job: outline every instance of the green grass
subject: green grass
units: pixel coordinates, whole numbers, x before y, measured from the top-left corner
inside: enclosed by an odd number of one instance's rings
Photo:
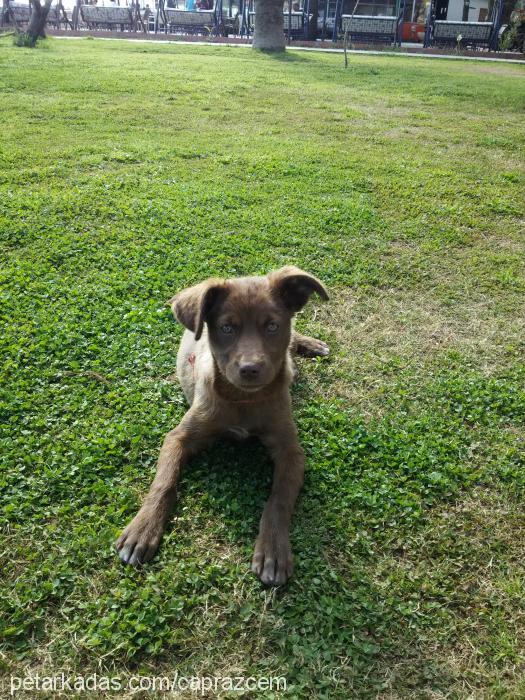
[[[90,41],[48,41],[47,51],[14,48],[8,38],[0,42],[1,169],[0,173],[1,299],[0,505],[2,512],[0,624],[1,674],[99,671],[125,678],[132,674],[286,675],[289,698],[516,698],[525,696],[524,541],[525,334],[524,147],[525,69],[519,65],[352,55],[346,71],[340,55],[291,52],[276,58],[239,49]],[[286,589],[268,591],[248,572],[251,550],[271,478],[270,460],[259,446],[220,444],[193,461],[185,473],[172,524],[155,561],[139,572],[122,567],[112,549],[112,542],[137,509],[153,475],[161,438],[186,411],[180,386],[170,380],[181,330],[162,303],[178,290],[206,277],[261,273],[291,262],[319,276],[331,290],[331,302],[312,305],[298,320],[298,327],[331,343],[331,359],[301,362],[301,378],[294,390],[294,410],[308,462],[305,486],[291,531],[297,570]]]

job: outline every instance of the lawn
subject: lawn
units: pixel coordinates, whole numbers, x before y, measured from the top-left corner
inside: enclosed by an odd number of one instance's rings
[[[288,691],[241,695],[250,698],[516,698],[525,696],[525,425],[525,219],[525,66],[351,54],[347,71],[341,55],[290,51],[278,58],[241,48],[184,46],[89,40],[51,40],[39,50],[15,49],[6,37],[0,41],[1,166],[0,175],[1,304],[0,489],[1,525],[0,668],[8,695],[10,675],[99,672],[126,680],[133,675],[286,676]],[[292,524],[295,575],[284,589],[266,590],[248,570],[260,512],[271,484],[271,462],[259,445],[218,444],[187,466],[171,526],[153,563],[138,571],[120,565],[112,542],[135,513],[151,481],[162,437],[185,413],[183,394],[173,377],[176,349],[182,332],[163,303],[178,290],[207,277],[259,274],[291,262],[317,275],[330,288],[330,303],[312,303],[298,318],[297,327],[330,343],[331,358],[300,361],[300,378],[294,389],[294,411],[307,457],[307,480]],[[88,697],[115,697],[101,690]]]

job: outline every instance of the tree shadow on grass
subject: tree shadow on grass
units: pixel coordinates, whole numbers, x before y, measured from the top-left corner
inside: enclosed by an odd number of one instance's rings
[[[287,63],[307,63],[309,59],[306,57],[297,53],[293,53],[289,50],[285,49],[281,51],[268,51],[260,49],[259,48],[259,52],[278,62]],[[287,49],[293,49],[293,46],[288,46]]]

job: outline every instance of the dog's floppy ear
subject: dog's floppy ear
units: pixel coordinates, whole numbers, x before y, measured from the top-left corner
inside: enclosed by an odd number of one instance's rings
[[[279,297],[286,307],[294,313],[300,310],[307,302],[310,296],[315,292],[325,301],[329,299],[326,289],[318,279],[294,266],[286,266],[268,275],[272,292]]]
[[[203,326],[214,306],[227,294],[228,288],[225,280],[215,279],[209,279],[201,283],[190,288],[183,290],[170,300],[169,304],[176,319],[187,328],[191,331],[195,333],[195,339],[199,340],[202,334]]]

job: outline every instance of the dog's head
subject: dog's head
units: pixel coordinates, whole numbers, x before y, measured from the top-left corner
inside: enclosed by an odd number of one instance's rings
[[[170,302],[175,318],[196,335],[197,340],[201,337],[204,325],[207,324],[210,347],[220,371],[231,384],[246,391],[255,391],[271,383],[282,368],[290,341],[292,317],[307,303],[310,296],[315,292],[324,300],[329,299],[326,290],[319,280],[295,267],[289,266],[271,273],[265,277],[250,277],[230,280],[210,279],[179,293]]]

